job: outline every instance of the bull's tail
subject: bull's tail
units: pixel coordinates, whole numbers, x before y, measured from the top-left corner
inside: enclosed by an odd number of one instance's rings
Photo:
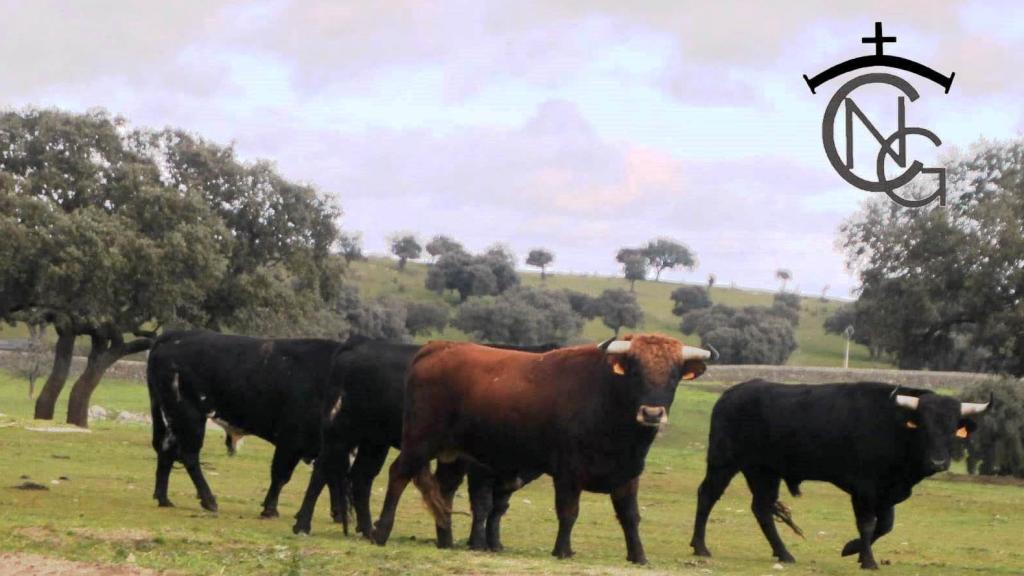
[[[167,373],[158,366],[158,361],[154,361],[152,357],[155,350],[155,345],[150,360],[147,364],[147,385],[150,401],[151,417],[153,433],[152,440],[152,446],[158,453],[170,451],[175,442],[174,434],[169,428],[162,406],[163,402],[161,390],[167,384]],[[174,378],[175,374],[171,373],[169,377]]]
[[[805,538],[804,533],[794,521],[792,517],[792,510],[786,505],[780,501],[776,501],[774,505],[772,513],[775,518],[788,526],[795,533],[802,538]]]
[[[422,468],[413,479],[413,482],[419,490],[428,509],[434,517],[436,526],[450,530],[451,522],[451,510],[441,493],[439,484],[427,465]]]

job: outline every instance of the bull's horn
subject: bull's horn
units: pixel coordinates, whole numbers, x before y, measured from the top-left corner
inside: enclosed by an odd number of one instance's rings
[[[626,353],[630,350],[631,342],[632,341],[616,340],[609,343],[605,348],[605,352],[609,354],[619,354]]]
[[[684,361],[693,359],[704,360],[712,357],[712,352],[697,347],[682,345],[681,348],[682,357]]]
[[[961,402],[961,415],[964,416],[983,413],[990,406],[991,402],[979,403]]]
[[[904,395],[896,395],[896,402],[898,406],[912,410],[917,410],[919,402],[919,398],[914,396]]]
[[[705,344],[711,352],[711,360],[713,361],[717,361],[720,357],[720,355],[716,348],[709,344]]]

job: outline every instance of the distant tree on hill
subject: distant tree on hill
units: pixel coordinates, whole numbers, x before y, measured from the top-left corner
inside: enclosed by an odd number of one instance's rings
[[[554,256],[549,250],[539,249],[532,249],[529,253],[525,264],[540,268],[542,273],[541,279],[544,280],[546,277],[546,267],[554,261]]]
[[[717,278],[714,273],[709,273],[707,280],[707,290],[709,295],[716,282]]]
[[[665,238],[658,238],[649,242],[641,251],[648,263],[656,272],[656,281],[660,280],[660,275],[663,270],[681,267],[692,270],[696,264],[695,256],[685,244],[677,241]]]
[[[440,294],[447,290],[455,290],[459,295],[460,302],[464,302],[471,296],[494,295],[499,294],[518,284],[520,279],[514,268],[514,257],[504,249],[496,247],[481,255],[471,255],[460,250],[451,251],[441,255],[428,271],[426,282],[427,288]]]
[[[449,320],[449,306],[441,303],[418,301],[411,301],[406,303],[406,315],[405,322],[406,328],[410,335],[415,336],[443,331],[447,327]]]
[[[445,235],[436,235],[424,246],[427,252],[434,261],[439,257],[450,252],[465,252],[464,248],[460,243]]]
[[[648,261],[641,250],[633,248],[621,248],[616,256],[616,260],[623,265],[623,271],[626,280],[630,282],[630,290],[632,293],[635,289],[635,282],[646,278],[648,270]]]
[[[788,269],[781,269],[776,270],[775,275],[776,279],[780,280],[782,284],[781,283],[780,291],[784,292],[786,288],[787,283],[792,279],[792,273]]]
[[[415,260],[419,258],[422,252],[422,247],[413,235],[400,235],[392,238],[390,245],[390,251],[399,258],[398,266],[399,270],[404,270],[408,260]]]
[[[570,305],[574,311],[585,319],[590,320],[598,316],[600,312],[597,303],[598,299],[582,292],[569,289],[564,289],[563,291],[569,301]]]
[[[537,345],[550,343],[563,344],[579,336],[584,319],[574,312],[565,293],[533,287],[517,286],[498,296],[473,298],[460,306],[453,325],[478,340],[486,342],[525,345]]]
[[[797,294],[780,292],[774,295],[771,310],[776,315],[785,319],[794,326],[799,325],[800,314],[802,306],[801,297]]]
[[[820,299],[820,301],[825,302],[827,302],[827,294],[831,288],[831,284],[825,284],[822,289]]]
[[[750,306],[738,309],[722,305],[709,307],[684,314],[680,327],[683,333],[700,335],[702,345],[715,347],[720,352],[722,364],[784,364],[790,355],[797,347],[793,325],[773,312],[770,308],[761,306]]]
[[[362,241],[360,233],[340,233],[337,241],[337,245],[340,253],[347,263],[358,261],[365,260],[366,258],[362,250]]]
[[[712,304],[707,292],[704,288],[697,286],[683,286],[675,290],[671,293],[670,297],[674,304],[672,310],[672,314],[679,316],[694,310],[710,307]]]
[[[642,323],[644,315],[642,309],[638,303],[635,293],[619,289],[608,289],[603,292],[596,302],[596,310],[606,326],[614,330],[614,333],[617,337],[622,327],[636,328]]]

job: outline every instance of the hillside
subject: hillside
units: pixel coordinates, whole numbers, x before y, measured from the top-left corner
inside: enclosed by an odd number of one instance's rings
[[[349,276],[359,285],[363,296],[371,299],[385,295],[393,295],[412,300],[427,300],[457,304],[454,298],[441,296],[424,288],[427,265],[418,263],[409,263],[405,271],[399,272],[393,260],[372,258],[367,261],[353,263]],[[841,302],[833,300],[822,302],[819,298],[805,297],[797,333],[798,349],[791,355],[788,364],[800,366],[842,366],[845,343],[842,337],[825,333],[823,326],[825,319]],[[645,314],[645,323],[641,330],[657,332],[680,338],[686,338],[679,330],[679,318],[671,314],[672,303],[669,295],[680,284],[668,282],[641,281],[636,283],[636,294]],[[628,283],[622,278],[562,274],[549,276],[542,284],[539,273],[520,271],[523,283],[532,286],[543,286],[554,289],[568,288],[596,296],[607,288],[628,288]],[[713,302],[734,306],[757,305],[772,305],[772,293],[715,286],[710,293]],[[891,367],[890,363],[871,360],[865,347],[856,344],[851,347],[850,367],[882,368]],[[587,323],[581,336],[588,340],[602,340],[611,334],[598,318]],[[460,340],[467,339],[466,335],[453,328],[448,328],[443,334],[430,336]]]

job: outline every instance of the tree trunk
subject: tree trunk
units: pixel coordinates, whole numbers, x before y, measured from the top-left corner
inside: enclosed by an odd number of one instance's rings
[[[630,282],[630,292],[635,292],[635,279],[631,279]]]
[[[660,281],[660,275],[663,270],[664,269],[659,267],[656,271],[656,282]]]
[[[542,275],[541,276],[542,281],[544,281],[546,278],[546,268],[545,266],[541,266]]]
[[[153,342],[147,338],[141,338],[126,344],[119,338],[114,339],[93,335],[91,347],[86,367],[73,386],[70,394],[67,415],[67,423],[86,428],[88,427],[88,412],[91,396],[99,384],[105,371],[118,360],[126,356],[149,348]]]
[[[57,324],[56,329],[58,338],[55,350],[54,362],[50,373],[36,401],[34,413],[34,419],[53,420],[55,405],[67,380],[71,366],[75,337],[74,330],[69,326],[61,326]]]

